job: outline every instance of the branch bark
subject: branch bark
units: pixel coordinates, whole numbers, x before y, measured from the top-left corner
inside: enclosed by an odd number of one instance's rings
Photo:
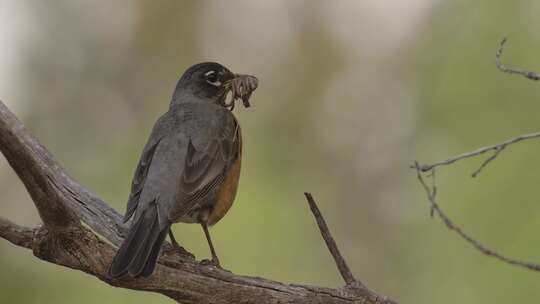
[[[391,304],[395,302],[370,290],[355,280],[338,250],[336,244],[329,245],[333,255],[337,252],[349,273],[343,276],[348,284],[341,288],[330,288],[282,283],[261,278],[236,275],[230,272],[199,263],[188,255],[182,255],[166,242],[154,274],[148,278],[133,279],[129,278],[113,279],[108,276],[108,267],[116,251],[113,245],[119,246],[127,228],[122,224],[121,215],[103,201],[70,178],[49,152],[28,132],[24,126],[0,100],[0,150],[26,187],[44,224],[35,228],[22,227],[5,219],[0,217],[0,237],[20,247],[31,249],[36,257],[49,262],[79,270],[96,277],[112,286],[160,293],[182,303],[340,303]],[[317,209],[316,220],[325,222],[312,197],[308,196],[308,202]],[[323,237],[332,239],[328,227],[324,225],[327,233],[323,232]],[[343,273],[342,265],[338,268]]]

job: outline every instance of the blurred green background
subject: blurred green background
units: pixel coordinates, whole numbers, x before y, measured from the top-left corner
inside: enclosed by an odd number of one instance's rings
[[[179,75],[193,63],[209,60],[219,61],[234,71],[256,75],[261,80],[250,109],[236,108],[246,143],[239,195],[229,215],[211,230],[222,264],[235,273],[265,277],[280,281],[336,287],[343,285],[301,193],[313,192],[343,252],[358,278],[370,287],[402,303],[534,303],[540,301],[540,274],[503,264],[480,254],[428,215],[428,203],[409,166],[416,159],[428,163],[525,133],[540,130],[540,84],[495,70],[494,53],[502,36],[510,38],[503,60],[514,65],[540,70],[540,0],[498,0],[230,1],[126,0],[108,1],[74,0],[38,1],[0,0],[0,97],[76,179],[123,213],[132,174],[155,119],[165,111]],[[540,143],[532,141],[510,147],[475,180],[468,176],[483,160],[470,160],[438,171],[439,201],[455,221],[484,243],[514,257],[540,262],[538,183],[540,179]],[[37,260],[30,251],[0,240],[0,303],[173,303],[165,296],[110,287],[92,276]],[[1,215],[20,224],[37,225],[40,219],[23,187],[4,159],[0,160]],[[207,258],[209,250],[198,225],[176,224],[174,230],[179,241],[199,258]]]

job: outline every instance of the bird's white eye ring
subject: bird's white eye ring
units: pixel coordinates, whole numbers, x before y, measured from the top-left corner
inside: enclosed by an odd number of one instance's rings
[[[209,71],[204,74],[206,81],[210,84],[217,87],[221,86],[222,84],[218,77],[217,73],[214,71]]]

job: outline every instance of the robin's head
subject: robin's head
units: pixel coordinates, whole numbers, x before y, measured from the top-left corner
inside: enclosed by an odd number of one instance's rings
[[[234,108],[234,99],[242,99],[246,107],[249,106],[248,99],[252,92],[256,89],[258,82],[255,76],[235,74],[219,63],[211,62],[204,62],[192,66],[186,70],[178,82],[172,100],[171,105],[186,102],[192,102],[196,101],[217,103],[225,107],[229,107]],[[232,99],[230,103],[226,103],[227,94],[232,91]]]

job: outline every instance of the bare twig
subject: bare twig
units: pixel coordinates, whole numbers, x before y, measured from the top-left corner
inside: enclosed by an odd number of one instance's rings
[[[540,74],[533,71],[529,71],[516,68],[508,67],[502,64],[501,62],[501,58],[504,46],[507,40],[506,38],[503,38],[498,49],[496,53],[495,59],[497,68],[503,72],[511,74],[514,74],[521,75],[531,80],[537,81],[540,80]]]
[[[501,143],[495,145],[483,147],[473,151],[461,154],[457,156],[441,161],[436,162],[432,164],[428,164],[420,165],[420,169],[422,172],[426,172],[441,166],[449,165],[461,160],[474,157],[485,153],[490,151],[494,151],[493,155],[484,161],[484,163],[472,174],[475,178],[480,172],[480,171],[486,167],[488,163],[492,161],[508,146],[524,140],[527,140],[536,138],[540,138],[540,132],[531,133],[523,135],[513,138],[507,140]],[[410,168],[416,168],[414,165]]]
[[[472,173],[472,177],[477,177],[486,166],[493,161],[509,146],[521,141],[540,138],[540,132],[536,132],[512,138],[498,144],[480,148],[473,151],[464,153],[448,159],[430,164],[420,165],[417,161],[410,167],[416,169],[417,177],[425,192],[430,203],[430,213],[432,217],[435,213],[449,229],[454,231],[474,247],[484,254],[495,258],[506,263],[517,266],[536,271],[540,271],[540,264],[532,263],[508,257],[497,252],[487,247],[472,237],[453,222],[443,211],[438,204],[436,199],[437,189],[435,181],[435,173],[437,168],[443,166],[450,165],[461,160],[475,157],[491,151],[494,153],[484,160],[480,166]],[[496,53],[496,66],[502,71],[508,73],[521,75],[532,80],[540,80],[540,74],[534,72],[517,69],[504,66],[500,60],[503,50],[504,45],[507,41],[505,37],[501,42],[499,48]],[[427,176],[432,178],[432,185],[431,187],[425,182],[423,174],[429,172]]]
[[[484,161],[477,170],[476,170],[470,175],[474,178],[477,177],[480,172],[492,161],[496,159],[497,157],[506,147],[507,146],[503,145],[494,149],[495,152],[488,158],[484,160]]]
[[[306,192],[304,194],[311,210],[314,216],[322,236],[332,256],[341,275],[346,283],[346,287],[360,294],[374,303],[379,304],[398,304],[384,296],[379,295],[368,288],[355,278],[345,260],[340,252],[336,243],[313,197],[310,193]]]
[[[312,286],[286,284],[261,278],[242,276],[207,265],[202,264],[171,249],[167,243],[164,247],[155,271],[150,277],[143,279],[115,279],[108,276],[108,268],[116,251],[113,245],[120,245],[125,232],[121,216],[107,204],[68,176],[44,147],[26,130],[24,126],[0,100],[0,150],[26,187],[45,225],[32,229],[19,226],[0,217],[0,236],[18,246],[31,249],[36,257],[49,262],[79,270],[94,276],[111,285],[124,288],[160,293],[182,303],[213,303],[217,304],[238,303],[298,303],[302,304],[315,303],[342,304],[354,303],[377,304],[393,304],[394,302],[363,287],[349,286],[341,288],[328,288]]]
[[[306,192],[304,194],[308,202],[310,208],[315,218],[319,228],[322,236],[325,241],[328,248],[334,259],[338,269],[345,282],[349,285],[359,281],[356,280],[353,275],[345,260],[341,254],[334,239],[333,238],[326,223],[311,194]]]
[[[454,231],[469,243],[485,255],[490,256],[507,263],[513,265],[536,271],[540,271],[540,265],[538,264],[527,262],[505,256],[487,247],[472,237],[453,222],[439,206],[436,200],[435,184],[430,188],[425,181],[422,175],[424,170],[416,161],[415,163],[415,167],[418,179],[425,191],[429,201],[431,210],[438,216],[449,229]],[[435,168],[430,169],[432,178],[434,178]]]

